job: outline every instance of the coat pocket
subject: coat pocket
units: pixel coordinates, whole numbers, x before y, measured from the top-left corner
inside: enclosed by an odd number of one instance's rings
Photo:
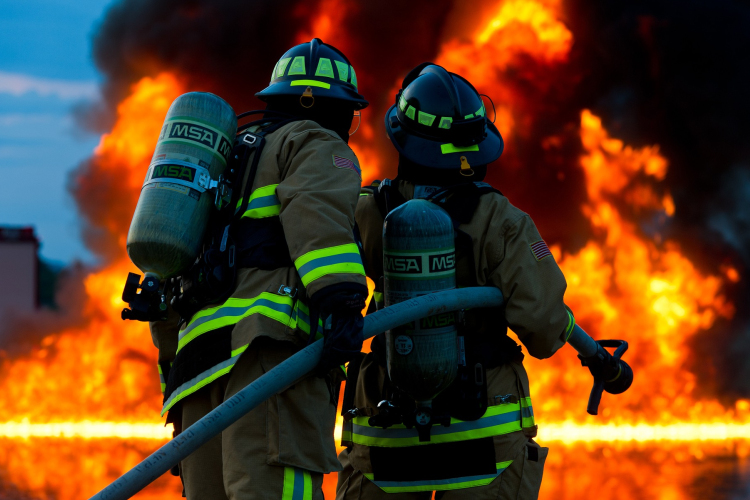
[[[499,498],[503,500],[533,500],[538,498],[543,476],[543,471],[549,448],[541,447],[530,439],[517,455],[512,464],[501,476],[502,480]]]

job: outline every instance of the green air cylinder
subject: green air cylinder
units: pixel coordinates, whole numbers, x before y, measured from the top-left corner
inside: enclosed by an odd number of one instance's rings
[[[454,235],[452,220],[442,208],[426,200],[414,199],[391,211],[386,217],[383,232],[384,264],[384,291],[386,307],[401,302],[426,294],[455,288],[455,258]],[[454,313],[449,312],[427,318],[386,332],[388,374],[397,387],[415,399],[419,406],[429,407],[433,399],[453,381],[456,376],[458,363],[457,336]]]
[[[176,276],[193,264],[200,253],[215,197],[211,184],[223,173],[232,150],[237,127],[236,115],[231,106],[218,96],[203,92],[191,92],[179,96],[169,108],[144,182],[127,237],[127,251],[132,262],[147,275],[156,276],[159,280]]]

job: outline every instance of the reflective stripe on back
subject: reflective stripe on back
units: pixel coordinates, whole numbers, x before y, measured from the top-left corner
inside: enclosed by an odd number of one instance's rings
[[[519,431],[526,427],[534,427],[534,419],[531,398],[523,398],[520,403],[508,403],[489,407],[482,418],[474,421],[463,421],[452,418],[450,426],[432,426],[431,431],[431,438],[429,442],[420,442],[416,428],[408,429],[401,423],[388,428],[372,427],[368,424],[369,417],[356,417],[350,421],[350,425],[345,425],[342,437],[358,445],[384,447],[407,447],[472,440],[506,434]]]
[[[456,478],[424,480],[416,481],[375,481],[372,473],[364,473],[365,477],[387,493],[405,493],[410,492],[454,490],[485,485],[489,484],[510,466],[513,460],[510,461],[500,462],[496,464],[497,473],[475,476],[469,476]]]

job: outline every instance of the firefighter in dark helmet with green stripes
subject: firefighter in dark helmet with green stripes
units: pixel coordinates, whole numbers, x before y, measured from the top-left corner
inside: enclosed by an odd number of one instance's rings
[[[184,297],[178,295],[171,321],[152,323],[152,335],[159,350],[159,365],[165,381],[163,410],[179,430],[187,428],[231,396],[314,340],[324,336],[324,351],[317,373],[304,378],[249,413],[181,462],[180,471],[188,500],[265,499],[301,500],[322,499],[323,475],[340,469],[333,437],[338,386],[344,375],[340,366],[359,353],[362,344],[363,310],[367,294],[366,277],[358,248],[353,236],[354,214],[361,183],[360,163],[347,143],[354,113],[369,104],[358,92],[356,71],[342,52],[316,38],[288,50],[273,68],[269,86],[255,95],[268,104],[260,119],[240,135],[240,139],[257,146],[248,160],[242,185],[242,202],[238,204],[232,227],[238,270],[234,287],[228,299],[186,312]],[[178,329],[177,312],[184,321]]]
[[[433,415],[443,414],[450,426],[432,425],[430,440],[421,439],[417,427],[400,420],[398,412],[415,404],[389,380],[383,333],[373,340],[371,353],[350,364],[344,399],[345,420],[342,441],[346,448],[339,456],[345,470],[338,475],[337,500],[429,499],[435,490],[437,499],[537,499],[547,450],[533,441],[537,431],[521,347],[506,334],[509,326],[534,357],[547,358],[564,345],[574,326],[573,315],[563,302],[566,280],[530,217],[514,206],[501,193],[483,181],[489,164],[500,158],[504,145],[501,135],[487,116],[481,96],[467,80],[432,63],[423,63],[409,72],[385,118],[386,131],[399,154],[398,177],[384,180],[362,189],[355,216],[364,249],[366,274],[376,283],[374,302],[383,302],[383,226],[385,214],[414,197],[427,199],[441,206],[451,218],[455,229],[456,287],[493,286],[501,290],[505,299],[504,308],[468,310],[453,317],[464,340],[466,373],[459,365],[459,377],[431,403]]]

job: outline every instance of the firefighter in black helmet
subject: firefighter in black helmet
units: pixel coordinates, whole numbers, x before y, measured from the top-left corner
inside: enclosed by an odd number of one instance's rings
[[[385,119],[386,131],[399,154],[398,175],[362,189],[355,216],[364,247],[366,273],[376,283],[375,302],[382,302],[383,251],[382,242],[384,215],[412,198],[426,198],[442,206],[453,220],[456,236],[456,286],[496,286],[507,300],[503,308],[468,310],[457,316],[459,330],[465,340],[466,361],[455,382],[433,401],[433,410],[452,416],[450,427],[433,426],[431,441],[420,441],[417,428],[408,428],[393,419],[396,406],[378,404],[382,401],[405,401],[409,399],[390,383],[385,362],[383,334],[373,340],[371,352],[349,366],[344,402],[343,444],[347,447],[339,456],[345,470],[338,475],[337,500],[426,499],[436,490],[438,499],[532,499],[538,496],[547,451],[532,440],[537,431],[521,347],[506,334],[509,325],[534,358],[547,358],[564,345],[575,324],[573,315],[563,302],[566,280],[529,216],[515,207],[501,193],[483,181],[489,164],[500,157],[504,141],[495,126],[487,118],[483,100],[470,82],[436,65],[424,62],[409,73]]]
[[[367,291],[364,268],[353,235],[354,213],[361,185],[359,162],[347,144],[354,111],[367,107],[367,101],[358,93],[356,73],[346,56],[317,38],[288,50],[274,67],[269,86],[257,94],[267,105],[263,118],[249,127],[241,125],[237,142],[255,145],[247,159],[241,199],[236,208],[230,232],[236,247],[237,279],[228,298],[203,304],[191,311],[183,288],[172,306],[185,322],[179,330],[176,313],[170,322],[152,323],[152,335],[160,350],[159,365],[165,379],[163,410],[178,429],[190,426],[208,412],[316,338],[324,337],[324,352],[316,374],[306,377],[243,417],[179,464],[187,499],[321,499],[323,475],[339,469],[333,437],[338,383],[343,379],[341,365],[359,353],[362,343],[362,315]]]

